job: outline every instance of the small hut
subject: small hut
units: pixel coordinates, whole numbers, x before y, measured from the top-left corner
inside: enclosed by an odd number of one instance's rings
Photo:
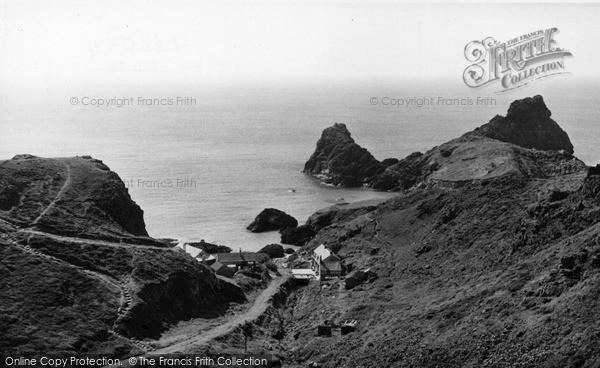
[[[217,275],[220,275],[225,277],[232,278],[234,277],[235,271],[231,268],[217,261],[210,266],[213,269]]]

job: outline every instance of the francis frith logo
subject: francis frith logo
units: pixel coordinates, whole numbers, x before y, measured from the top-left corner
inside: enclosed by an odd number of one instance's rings
[[[472,63],[464,70],[463,79],[466,85],[472,88],[477,88],[485,85],[499,83],[502,91],[506,91],[521,87],[535,80],[552,75],[565,73],[565,57],[573,55],[568,51],[557,47],[555,38],[558,28],[549,28],[544,30],[542,29],[514,38],[502,43],[491,37],[487,37],[481,41],[473,41],[467,44],[464,51],[465,58]]]

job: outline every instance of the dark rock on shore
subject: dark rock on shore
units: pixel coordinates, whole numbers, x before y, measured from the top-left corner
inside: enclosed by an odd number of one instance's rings
[[[309,174],[323,177],[328,183],[345,187],[357,187],[362,185],[383,171],[385,167],[377,160],[365,149],[356,144],[345,124],[341,124],[335,123],[332,127],[328,127],[323,131],[320,139],[318,140],[316,150],[305,164],[303,172]]]
[[[296,228],[286,229],[281,232],[281,243],[286,244],[300,246],[304,245],[314,237],[316,233],[311,225],[302,225]]]
[[[247,228],[252,232],[262,232],[286,229],[295,227],[298,225],[298,221],[293,217],[282,211],[274,208],[267,208],[263,210]]]
[[[470,135],[479,135],[506,142],[512,143],[525,148],[533,148],[543,150],[564,150],[572,154],[574,153],[573,146],[566,132],[550,117],[551,113],[545,104],[542,96],[538,95],[532,97],[514,101],[510,106],[505,117],[497,115],[488,123],[467,134]]]
[[[268,255],[270,259],[276,258],[280,258],[284,257],[284,250],[282,245],[278,244],[269,244],[264,247],[257,252],[259,253],[263,253]]]

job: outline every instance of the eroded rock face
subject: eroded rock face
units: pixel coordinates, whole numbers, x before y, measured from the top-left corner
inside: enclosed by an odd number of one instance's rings
[[[298,221],[293,217],[282,211],[274,208],[267,208],[263,210],[247,228],[252,232],[262,232],[286,229],[295,227],[298,225]]]
[[[340,124],[336,123],[331,127],[329,127],[324,130],[319,140],[315,151],[305,165],[303,172],[313,175],[321,176],[328,183],[345,187],[357,187],[362,185],[383,171],[385,167],[368,152],[367,150],[356,144],[345,124]]]
[[[467,134],[471,135],[475,134],[485,136],[494,139],[515,144],[525,148],[533,148],[543,150],[564,150],[572,154],[574,151],[573,146],[567,134],[551,117],[551,112],[546,106],[542,96],[538,95],[532,97],[514,101],[510,106],[505,117],[497,115],[488,123]]]

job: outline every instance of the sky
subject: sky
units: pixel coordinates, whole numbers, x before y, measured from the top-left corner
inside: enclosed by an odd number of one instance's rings
[[[413,79],[461,79],[463,71],[469,64],[464,57],[464,47],[469,42],[491,36],[502,42],[539,29],[559,28],[556,38],[559,46],[572,52],[574,57],[567,59],[567,68],[575,77],[599,77],[600,50],[596,47],[599,28],[600,4],[469,4],[326,2],[263,2],[246,3],[187,1],[170,2],[150,0],[142,1],[46,1],[6,0],[0,3],[0,92],[8,93],[16,88],[97,83],[122,84],[285,82],[334,80],[349,81],[375,81]]]

